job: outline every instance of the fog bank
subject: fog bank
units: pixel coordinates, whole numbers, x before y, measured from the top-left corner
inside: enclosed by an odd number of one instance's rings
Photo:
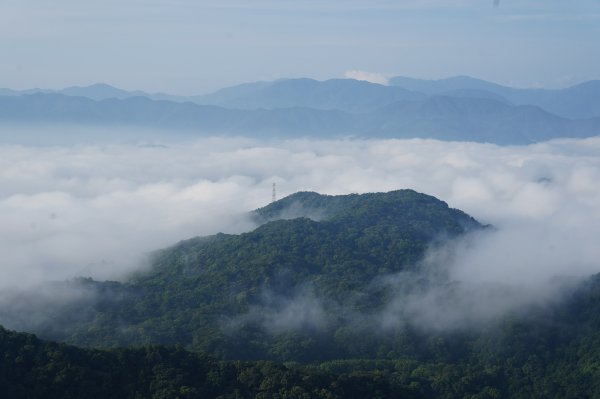
[[[547,281],[557,275],[586,275],[600,271],[600,248],[597,244],[600,227],[600,139],[560,140],[527,146],[509,147],[482,144],[425,140],[311,140],[263,141],[240,138],[209,138],[192,141],[169,140],[164,138],[142,141],[46,146],[0,144],[0,248],[4,255],[0,267],[0,288],[34,285],[46,280],[59,280],[79,276],[117,279],[140,266],[147,252],[193,236],[224,232],[241,232],[254,227],[242,214],[270,202],[272,182],[277,183],[278,198],[304,189],[329,194],[359,193],[409,188],[435,196],[497,228],[497,232],[483,237],[453,261],[450,269],[453,279],[469,282],[493,282],[527,284]]]

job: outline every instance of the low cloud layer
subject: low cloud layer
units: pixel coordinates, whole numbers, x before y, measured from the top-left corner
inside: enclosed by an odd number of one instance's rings
[[[276,334],[292,331],[309,332],[320,332],[326,329],[332,322],[322,301],[315,292],[313,285],[306,284],[295,288],[285,296],[277,294],[267,289],[262,289],[260,304],[252,306],[247,313],[239,316],[225,318],[222,323],[223,330],[229,333],[234,332],[242,326],[249,324],[258,324],[271,333]]]
[[[300,190],[311,190],[329,194],[359,193],[409,188],[433,195],[498,228],[497,232],[477,238],[477,243],[453,258],[450,269],[452,279],[468,283],[507,284],[518,286],[542,286],[556,276],[580,276],[600,272],[600,184],[600,139],[562,140],[520,147],[499,147],[494,145],[416,140],[261,141],[245,139],[209,138],[186,142],[163,139],[147,143],[41,146],[0,144],[0,250],[4,254],[0,266],[0,289],[33,285],[50,280],[61,280],[79,276],[118,279],[143,264],[144,254],[182,239],[219,232],[240,232],[253,228],[243,213],[269,203],[271,196],[271,184],[276,181],[279,198]]]

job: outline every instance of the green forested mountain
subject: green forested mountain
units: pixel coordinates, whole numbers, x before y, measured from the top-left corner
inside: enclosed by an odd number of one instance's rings
[[[307,192],[297,193],[251,213],[258,227],[249,233],[194,238],[157,252],[150,268],[121,283],[83,279],[59,285],[58,290],[76,289],[87,294],[80,300],[49,310],[45,318],[28,327],[46,337],[88,347],[132,347],[136,349],[84,349],[40,341],[31,336],[0,330],[3,358],[0,367],[0,387],[6,387],[9,397],[79,397],[84,390],[92,393],[85,397],[338,397],[599,398],[600,394],[600,275],[573,285],[552,301],[513,308],[477,323],[471,321],[465,293],[473,293],[476,302],[494,294],[508,298],[515,293],[506,288],[483,287],[484,293],[466,290],[423,256],[432,248],[442,249],[454,239],[468,238],[468,233],[493,234],[493,230],[435,198],[409,190],[337,197]],[[439,328],[455,310],[465,317]],[[1,320],[10,320],[7,309],[1,309]]]
[[[253,231],[239,235],[219,235],[191,239],[156,253],[151,269],[138,274],[125,283],[102,283],[83,279],[77,284],[96,294],[92,312],[88,305],[80,311],[71,307],[64,314],[59,314],[48,324],[35,329],[44,336],[86,346],[116,346],[154,343],[183,345],[189,348],[209,351],[228,358],[295,360],[332,359],[348,351],[348,331],[367,322],[371,314],[383,309],[392,294],[392,287],[385,284],[374,284],[380,276],[413,271],[428,247],[482,226],[469,216],[432,197],[409,190],[386,193],[340,196],[324,196],[313,193],[299,193],[258,210],[252,215],[261,225]],[[361,355],[373,355],[374,347],[357,349]],[[65,328],[56,328],[56,321],[66,317]],[[73,314],[81,314],[81,319],[74,318]]]
[[[600,300],[600,276],[594,276],[562,304],[551,309],[530,313],[527,317],[509,319],[474,340],[468,340],[465,336],[440,336],[401,355],[388,358],[382,353],[379,358],[340,359],[303,365],[292,363],[221,361],[202,353],[188,352],[179,347],[150,346],[126,349],[95,350],[41,341],[29,334],[16,333],[0,328],[0,391],[3,397],[19,398],[325,398],[496,398],[595,398],[600,396]]]

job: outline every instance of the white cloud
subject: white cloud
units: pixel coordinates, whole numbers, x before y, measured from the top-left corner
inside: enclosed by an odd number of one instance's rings
[[[357,70],[349,70],[344,73],[345,78],[358,80],[362,81],[366,81],[377,84],[386,85],[389,83],[389,79],[385,75],[378,73],[374,73]]]
[[[35,284],[45,280],[59,280],[79,275],[114,279],[140,265],[144,253],[196,235],[243,231],[253,227],[240,215],[270,202],[272,182],[277,182],[278,198],[300,190],[312,190],[329,194],[380,191],[410,188],[433,195],[469,213],[484,223],[492,223],[499,229],[497,233],[482,238],[476,248],[464,253],[452,270],[458,280],[529,283],[544,282],[556,275],[583,275],[600,272],[600,248],[597,244],[600,226],[600,138],[556,141],[520,147],[502,147],[486,144],[441,142],[432,140],[321,140],[262,141],[245,139],[208,138],[192,142],[171,142],[164,146],[142,146],[134,144],[102,144],[52,147],[0,145],[0,250],[3,256],[0,266],[0,287]]]

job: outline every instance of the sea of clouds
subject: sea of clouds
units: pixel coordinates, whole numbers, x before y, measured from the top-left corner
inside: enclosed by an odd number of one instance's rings
[[[167,135],[162,138],[81,142],[37,145],[31,139],[25,144],[9,139],[0,144],[0,290],[35,286],[45,281],[59,281],[85,275],[98,279],[120,279],[143,265],[149,252],[187,238],[220,232],[237,233],[254,228],[244,213],[270,203],[272,183],[276,183],[278,198],[304,189],[329,194],[363,193],[409,188],[435,196],[498,229],[480,237],[447,260],[452,279],[469,283],[504,283],[540,288],[557,276],[586,276],[600,271],[600,138],[561,140],[523,146],[502,147],[497,145],[415,139],[411,140],[259,140],[240,138],[169,139]],[[35,134],[46,135],[42,128]]]

